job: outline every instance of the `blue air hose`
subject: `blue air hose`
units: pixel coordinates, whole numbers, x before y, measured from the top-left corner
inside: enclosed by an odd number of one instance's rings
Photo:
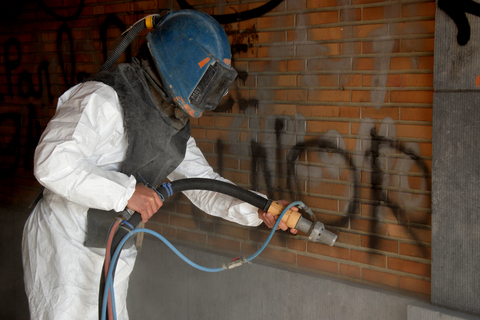
[[[141,228],[130,231],[129,233],[125,235],[118,245],[112,257],[108,271],[107,276],[101,309],[101,320],[105,320],[106,318],[107,303],[108,297],[108,288],[110,288],[114,320],[116,320],[116,316],[114,300],[115,300],[113,288],[113,273],[115,269],[115,266],[123,246],[128,239],[135,234],[141,232],[150,234],[156,237],[166,244],[174,253],[191,266],[199,270],[206,272],[218,272],[234,268],[248,262],[250,262],[254,259],[266,248],[277,228],[284,214],[294,206],[306,207],[304,203],[300,201],[295,201],[286,206],[279,216],[268,237],[261,247],[250,257],[239,260],[233,261],[218,268],[208,268],[197,264],[187,258],[180,252],[164,237],[156,232],[149,229]]]

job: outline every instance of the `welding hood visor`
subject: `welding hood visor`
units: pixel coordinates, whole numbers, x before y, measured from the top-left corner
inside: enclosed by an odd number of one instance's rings
[[[231,66],[231,50],[227,35],[221,25],[211,16],[203,12],[195,10],[170,11],[152,32],[147,33],[147,41],[149,49],[154,59],[164,88],[169,97],[174,101],[176,105],[190,116],[196,118],[200,117],[204,112],[215,109],[222,98],[228,91],[228,89],[238,74]]]
[[[228,93],[228,89],[237,76],[237,72],[232,68],[227,68],[217,61],[209,65],[202,77],[191,94],[189,98],[190,103],[196,108],[205,110],[206,111],[214,110],[222,98]]]

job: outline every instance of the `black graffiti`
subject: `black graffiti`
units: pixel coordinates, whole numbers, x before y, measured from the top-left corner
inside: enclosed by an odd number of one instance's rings
[[[36,0],[40,7],[44,9],[46,12],[57,20],[65,22],[76,20],[81,14],[85,6],[85,0],[80,0],[80,2],[76,11],[70,16],[62,16],[53,11],[52,9],[45,4],[44,0]]]
[[[475,2],[471,0],[460,0],[456,1],[450,0],[438,0],[438,7],[444,11],[454,22],[456,25],[458,30],[457,37],[457,43],[462,46],[466,45],[469,42],[471,34],[471,30],[469,22],[466,13],[468,13],[480,17],[480,4]]]
[[[6,42],[4,46],[4,51],[5,65],[7,80],[8,87],[8,91],[11,97],[15,96],[14,95],[13,91],[13,87],[11,79],[11,72],[19,66],[21,62],[21,46],[19,41],[15,38],[9,38]],[[17,56],[15,60],[10,60],[10,48],[11,46],[15,46],[17,52]]]
[[[51,86],[49,73],[48,68],[50,63],[43,61],[38,67],[37,72],[39,83],[39,87],[36,91],[33,84],[32,75],[25,70],[20,74],[18,82],[18,87],[19,95],[24,98],[32,97],[38,99],[42,98],[43,92],[43,80],[42,73],[45,73],[45,78],[47,91],[48,101],[52,104],[54,97],[51,91]],[[26,88],[26,90],[23,89]]]
[[[272,198],[284,199],[283,189],[288,193],[291,200],[298,200],[302,193],[296,173],[297,163],[301,155],[308,151],[334,154],[342,156],[347,169],[351,172],[351,178],[353,183],[352,192],[345,215],[339,216],[336,220],[329,222],[330,226],[348,228],[350,220],[359,214],[360,202],[360,191],[359,170],[353,162],[353,153],[339,148],[335,142],[328,138],[318,138],[299,143],[288,150],[286,157],[286,189],[279,183],[274,182],[273,178],[281,177],[285,175],[282,163],[282,148],[280,144],[280,137],[284,128],[284,123],[282,119],[277,119],[275,124],[276,136],[275,162],[276,166],[274,177],[267,166],[268,156],[266,148],[256,141],[251,141],[252,165],[252,190],[259,190],[259,173],[262,172],[265,183],[267,197]],[[389,147],[411,158],[421,171],[427,182],[427,189],[430,190],[430,181],[426,178],[429,173],[428,167],[424,161],[412,151],[399,144],[396,140],[377,135],[375,128],[372,128],[370,133],[371,147],[364,152],[364,156],[370,160],[371,171],[370,186],[372,193],[372,198],[370,202],[370,216],[374,218],[370,226],[370,234],[378,234],[378,228],[381,217],[378,208],[385,205],[392,211],[399,222],[406,227],[406,231],[417,243],[421,242],[417,235],[410,229],[405,209],[397,203],[389,199],[383,187],[383,178],[385,173],[379,164],[380,155],[379,151],[381,147]],[[380,249],[380,238],[372,237],[369,246],[374,249]],[[423,255],[427,258],[428,254],[426,247],[420,246]],[[428,220],[423,222],[427,224]]]
[[[249,10],[242,12],[230,14],[220,15],[212,15],[218,22],[222,24],[226,24],[236,22],[247,20],[262,16],[267,13],[276,8],[283,0],[272,0],[254,9]],[[176,0],[182,9],[195,9],[185,0]]]
[[[70,88],[73,84],[75,72],[75,63],[74,44],[73,37],[70,29],[67,24],[64,23],[59,29],[57,33],[57,54],[63,77],[67,88]],[[68,54],[70,57],[70,78],[68,77],[65,65],[63,59],[64,54],[63,53],[63,34],[66,34],[68,38],[70,51]]]

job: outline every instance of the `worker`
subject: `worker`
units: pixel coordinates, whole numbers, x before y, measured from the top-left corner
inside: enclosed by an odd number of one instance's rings
[[[148,49],[142,52],[130,63],[124,63],[99,73],[66,91],[58,100],[56,112],[46,128],[35,151],[34,177],[45,187],[42,197],[27,220],[24,230],[22,248],[25,286],[32,320],[77,319],[98,319],[98,288],[106,249],[85,246],[87,223],[87,217],[93,209],[119,212],[127,208],[141,213],[142,221],[147,222],[164,204],[155,191],[144,184],[157,185],[166,179],[173,180],[196,177],[227,181],[214,172],[190,135],[190,119],[200,117],[203,112],[214,109],[237,75],[231,64],[230,46],[223,28],[209,15],[191,9],[169,12],[147,36]],[[199,208],[212,215],[247,226],[257,226],[264,222],[270,229],[274,225],[276,218],[244,202],[219,193],[197,190],[184,193]],[[129,276],[134,265],[137,250],[132,246],[123,250],[117,265],[115,280],[115,300],[118,319],[128,319],[126,300]],[[282,221],[279,228],[288,229]]]

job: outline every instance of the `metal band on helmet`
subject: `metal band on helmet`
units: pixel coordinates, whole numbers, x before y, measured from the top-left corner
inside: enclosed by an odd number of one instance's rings
[[[192,117],[200,117],[204,111],[215,109],[221,99],[228,91],[229,87],[236,77],[237,73],[231,66],[231,56],[230,45],[226,33],[218,22],[209,15],[200,11],[192,10],[181,10],[168,13],[157,27],[146,36],[150,51],[156,63],[164,88],[169,96],[178,106]]]

